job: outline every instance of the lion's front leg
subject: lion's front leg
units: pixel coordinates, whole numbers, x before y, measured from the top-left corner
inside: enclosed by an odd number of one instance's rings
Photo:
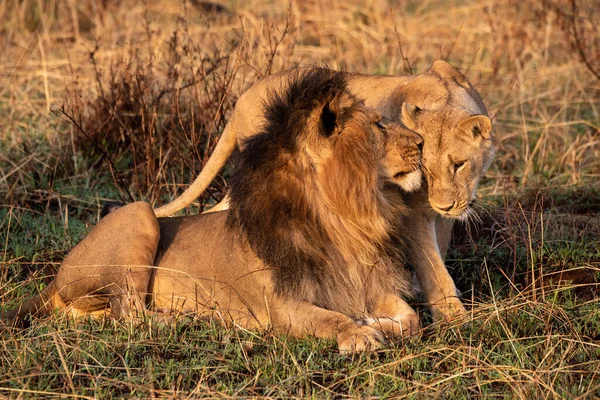
[[[310,335],[321,338],[336,338],[340,352],[344,353],[376,350],[386,344],[386,340],[382,332],[369,326],[359,326],[349,317],[341,313],[325,309],[304,301],[283,300],[276,312],[276,316],[272,316],[272,323],[277,331],[289,333],[297,337],[302,337],[306,335]]]
[[[409,247],[409,259],[414,267],[435,321],[465,316],[467,312],[457,295],[457,289],[444,263],[438,244],[436,229],[436,217],[430,218],[425,212],[420,210],[410,217],[409,226],[411,225]],[[443,231],[442,239],[447,241],[443,245],[445,251],[449,238],[450,232]],[[445,229],[451,229],[451,225],[447,224]]]
[[[408,337],[417,334],[420,330],[420,322],[417,314],[408,303],[396,295],[389,294],[376,299],[373,310],[370,312],[371,317],[365,319],[363,323],[382,331],[389,337]]]

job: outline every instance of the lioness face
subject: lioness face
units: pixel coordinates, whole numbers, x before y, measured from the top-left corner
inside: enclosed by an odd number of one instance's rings
[[[444,216],[455,218],[466,218],[469,205],[475,195],[475,190],[480,179],[486,171],[494,156],[494,152],[490,133],[492,128],[490,119],[484,115],[472,115],[459,109],[423,110],[406,104],[403,108],[403,121],[413,129],[423,135],[424,140],[423,157],[423,171],[427,182],[429,203],[433,210]]]

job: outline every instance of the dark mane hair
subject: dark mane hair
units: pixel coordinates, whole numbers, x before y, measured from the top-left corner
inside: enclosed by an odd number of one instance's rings
[[[345,74],[323,68],[313,67],[297,71],[290,80],[289,87],[280,94],[271,92],[265,106],[265,125],[260,134],[254,136],[245,143],[230,183],[231,201],[227,227],[239,231],[259,258],[272,269],[275,291],[280,295],[310,302],[319,306],[353,315],[368,307],[364,299],[355,299],[366,290],[382,291],[394,289],[401,294],[407,290],[403,258],[394,241],[393,200],[383,200],[376,180],[378,164],[355,159],[357,154],[371,154],[370,158],[376,159],[370,138],[358,141],[343,133],[360,125],[350,121],[364,119],[362,105],[347,92]],[[319,172],[310,156],[328,145],[324,142],[330,135],[339,133],[340,138],[349,142],[343,160],[332,160],[333,167]],[[341,215],[331,210],[331,203],[347,202],[350,215]],[[369,215],[356,215],[364,209],[374,209],[378,214],[372,218],[383,223],[372,222]],[[326,200],[327,190],[337,192]],[[376,179],[363,179],[361,175],[372,176]],[[352,151],[353,148],[362,149],[363,153]],[[351,198],[353,193],[359,193],[359,198]],[[373,235],[363,233],[374,231]]]

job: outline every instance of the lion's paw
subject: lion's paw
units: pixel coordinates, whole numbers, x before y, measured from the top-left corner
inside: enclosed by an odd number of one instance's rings
[[[381,331],[379,331],[369,326],[356,327],[355,326],[340,333],[337,338],[338,346],[340,353],[347,353],[367,351],[374,351],[386,345],[387,341]]]
[[[431,308],[434,321],[445,321],[466,320],[468,317],[470,315],[458,297],[448,297],[444,299],[439,301],[432,304]]]
[[[407,313],[403,314],[399,314],[391,318],[385,317],[375,318],[370,318],[366,321],[368,325],[378,330],[382,331],[390,338],[406,338],[414,336],[420,332],[420,319],[416,313]]]

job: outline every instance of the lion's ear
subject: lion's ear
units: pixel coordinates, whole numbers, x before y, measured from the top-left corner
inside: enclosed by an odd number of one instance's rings
[[[336,129],[338,116],[337,113],[339,106],[336,102],[336,98],[333,101],[326,103],[321,112],[320,121],[320,125],[322,133],[326,138],[332,135]]]
[[[487,116],[483,115],[474,115],[462,121],[458,124],[458,128],[470,134],[475,138],[480,137],[487,140],[491,138],[492,125],[491,120]]]
[[[404,102],[402,105],[402,123],[409,129],[413,130],[417,130],[417,115],[421,112],[421,108],[417,106]]]

